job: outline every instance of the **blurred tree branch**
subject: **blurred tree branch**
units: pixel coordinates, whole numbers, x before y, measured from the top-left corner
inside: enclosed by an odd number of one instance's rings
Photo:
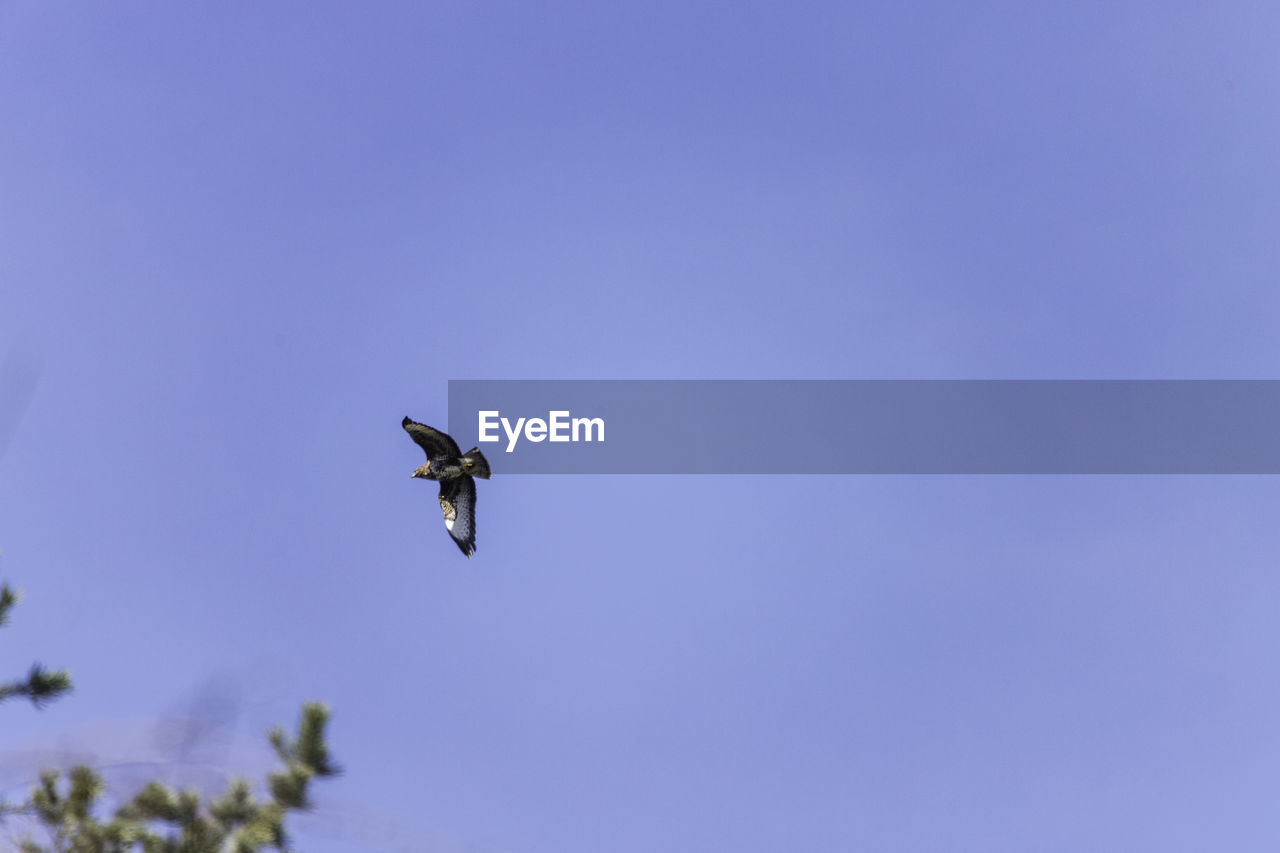
[[[22,696],[27,697],[36,707],[42,707],[45,703],[71,691],[72,685],[69,673],[65,670],[49,671],[38,663],[34,663],[25,678],[0,684],[0,701]],[[6,624],[12,609],[20,600],[22,594],[6,583],[0,585],[0,626]]]
[[[43,844],[28,835],[17,843],[21,853],[254,853],[264,849],[289,850],[285,819],[290,812],[308,811],[310,784],[314,779],[337,776],[342,771],[330,756],[325,735],[330,713],[326,704],[305,703],[294,738],[278,727],[268,737],[284,769],[267,775],[266,796],[256,794],[250,782],[240,777],[230,781],[224,794],[205,801],[197,791],[178,791],[156,780],[147,784],[107,818],[99,817],[105,784],[101,773],[85,765],[75,766],[69,772],[44,771],[24,802],[16,804],[0,803],[0,823],[15,817],[40,828],[47,839]],[[48,671],[36,663],[25,678],[0,686],[0,700],[26,695],[37,706],[71,690],[71,679],[65,671]],[[4,623],[20,595],[6,584],[0,587],[0,626]]]

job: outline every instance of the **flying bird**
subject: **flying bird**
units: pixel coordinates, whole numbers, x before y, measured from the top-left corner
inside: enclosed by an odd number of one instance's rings
[[[456,442],[448,435],[429,426],[415,422],[406,416],[401,423],[410,436],[426,452],[427,462],[413,471],[412,477],[438,481],[440,488],[438,499],[442,510],[447,531],[463,553],[469,558],[475,553],[475,515],[476,493],[474,478],[490,479],[490,468],[483,454],[476,447],[462,455]]]

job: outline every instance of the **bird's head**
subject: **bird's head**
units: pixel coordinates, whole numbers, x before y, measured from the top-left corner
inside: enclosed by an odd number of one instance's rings
[[[416,478],[431,479],[430,468],[430,464],[429,462],[412,471],[411,478]]]

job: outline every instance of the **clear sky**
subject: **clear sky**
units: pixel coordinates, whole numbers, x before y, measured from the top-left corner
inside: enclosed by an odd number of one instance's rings
[[[113,753],[194,693],[227,696],[223,735],[251,745],[313,698],[333,704],[332,748],[348,772],[318,792],[322,816],[302,826],[307,850],[463,849],[515,853],[831,850],[1273,850],[1280,842],[1280,480],[1262,477],[502,477],[480,484],[477,558],[467,562],[443,533],[433,487],[407,477],[423,456],[398,427],[402,416],[443,426],[448,378],[1277,378],[1280,374],[1280,8],[1274,3],[683,3],[6,3],[0,6],[0,357],[20,358],[39,382],[0,464],[0,573],[27,593],[0,643],[2,673],[18,675],[34,658],[73,670],[77,693],[42,712],[4,705],[0,784],[19,791],[32,747]],[[807,430],[840,430],[759,411],[760,453],[804,448]],[[236,768],[263,760],[248,746]]]

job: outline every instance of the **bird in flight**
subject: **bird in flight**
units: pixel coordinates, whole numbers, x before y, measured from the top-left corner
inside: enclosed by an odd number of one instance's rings
[[[440,488],[438,499],[443,512],[446,529],[453,540],[469,559],[475,552],[475,515],[476,493],[474,478],[490,479],[490,468],[483,454],[476,447],[462,455],[456,442],[447,434],[405,417],[401,425],[426,454],[427,462],[412,472],[412,477],[438,481]]]

